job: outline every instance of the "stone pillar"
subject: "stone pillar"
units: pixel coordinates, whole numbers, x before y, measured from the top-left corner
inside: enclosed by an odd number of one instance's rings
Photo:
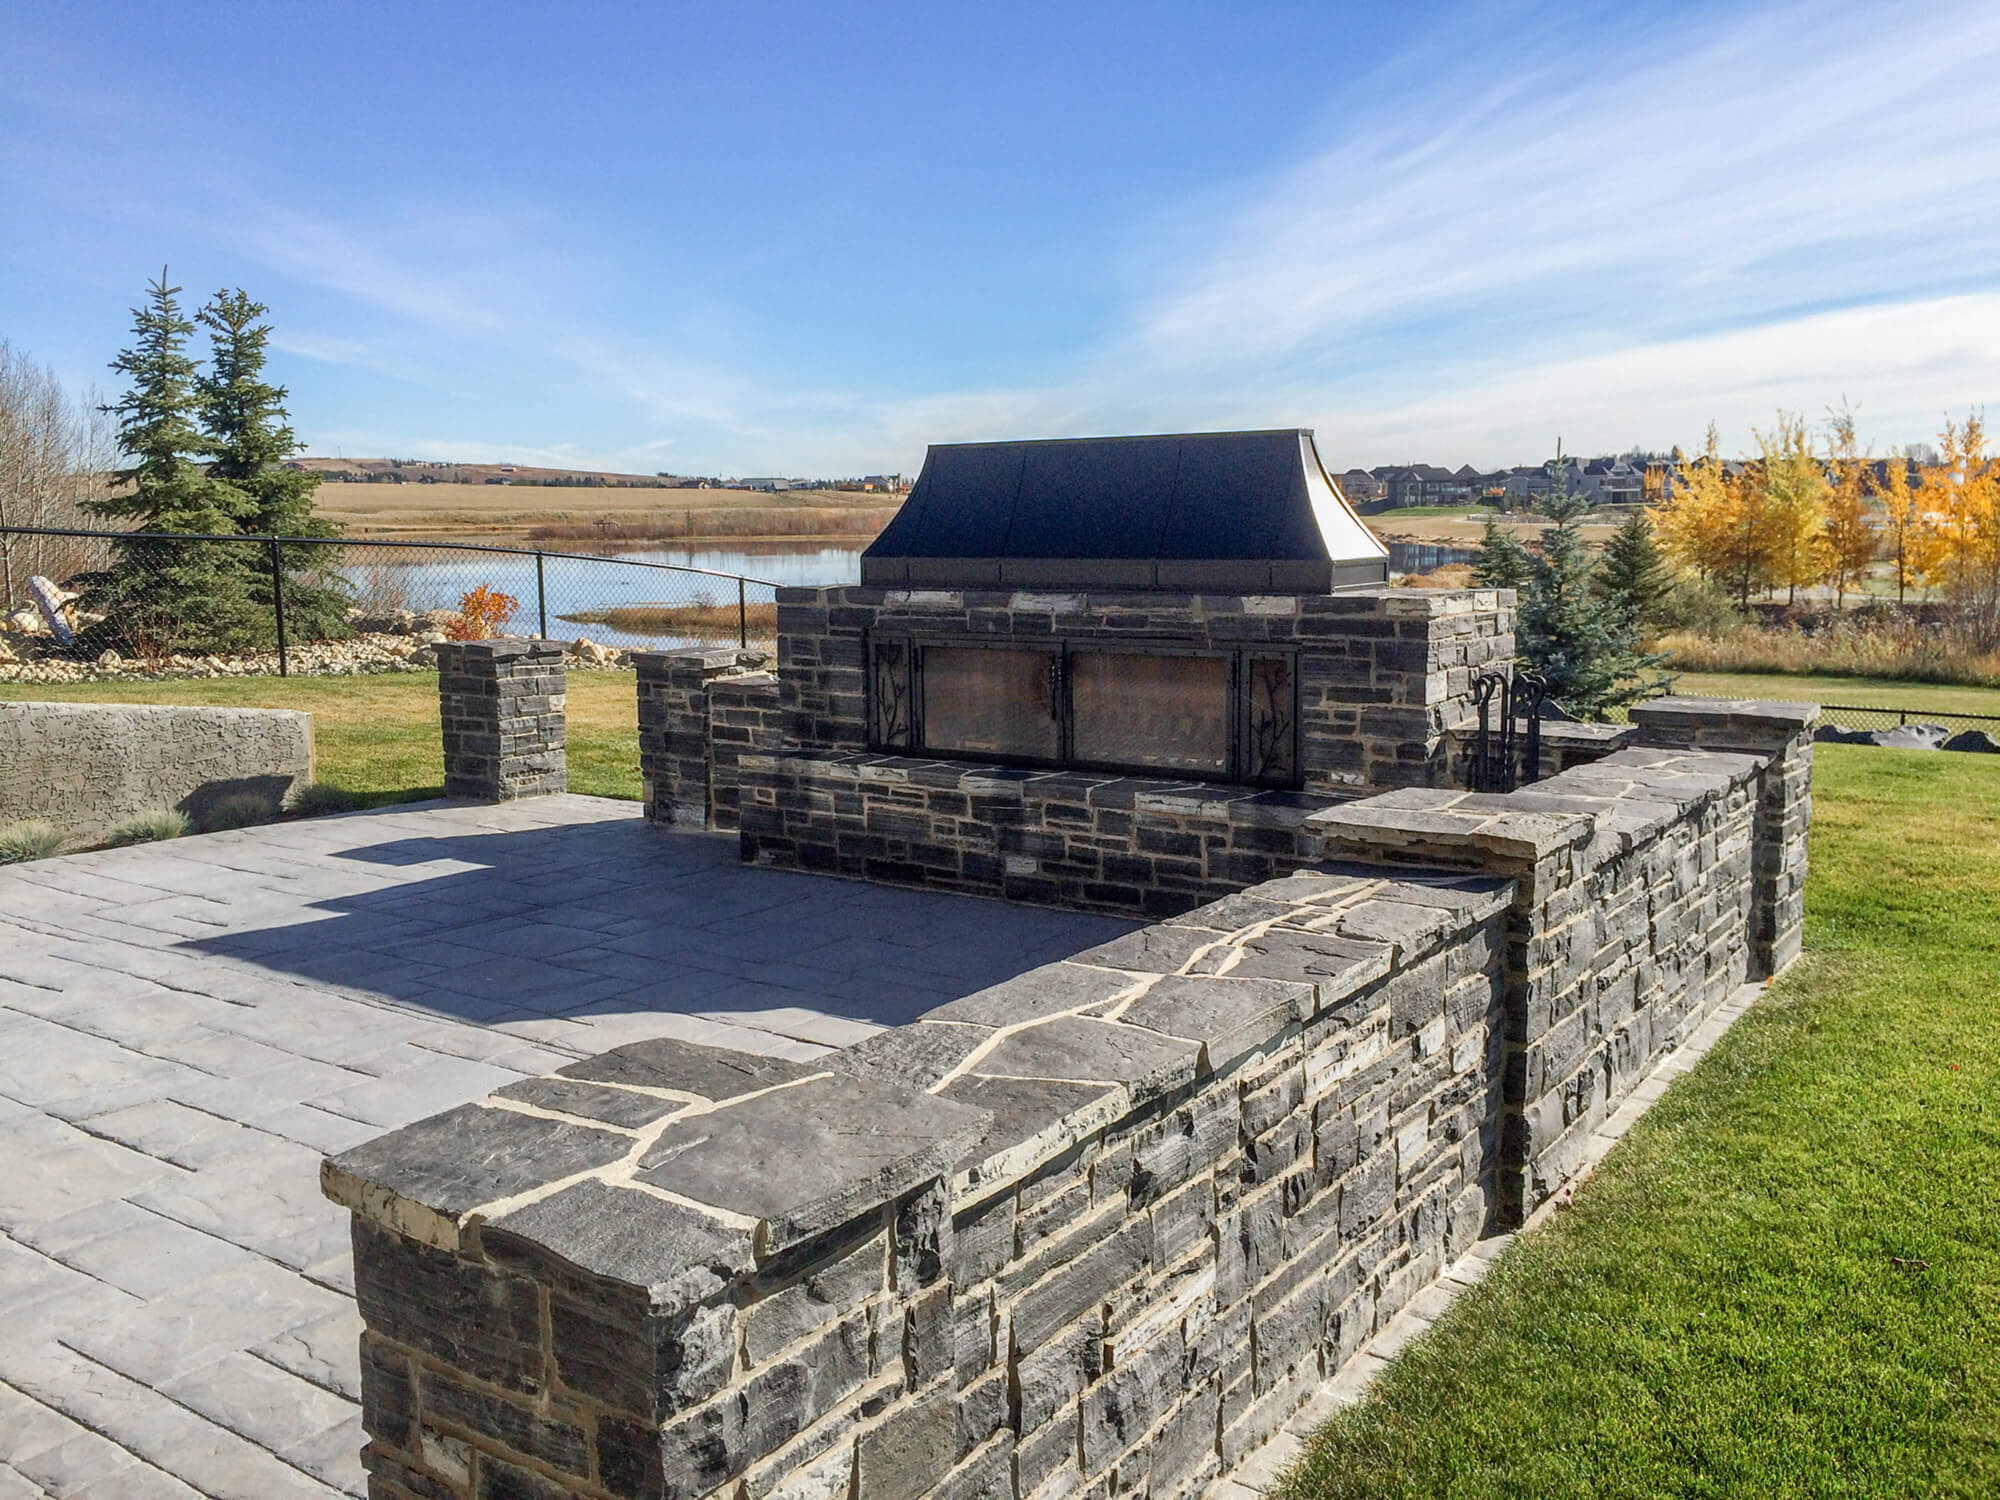
[[[437,645],[446,796],[499,801],[566,791],[566,682],[561,643],[541,640],[506,639],[442,644]]]
[[[710,688],[717,680],[761,672],[769,659],[763,652],[727,649],[632,653],[637,675],[639,743],[646,817],[651,822],[692,829],[706,829],[712,824]]]
[[[1753,869],[1753,902],[1750,964],[1753,979],[1775,976],[1797,957],[1802,949],[1804,887],[1807,874],[1813,735],[1819,716],[1819,705],[1799,702],[1668,697],[1633,705],[1629,716],[1640,732],[1641,743],[1660,747],[1708,749],[1753,754],[1767,761],[1759,781]]]

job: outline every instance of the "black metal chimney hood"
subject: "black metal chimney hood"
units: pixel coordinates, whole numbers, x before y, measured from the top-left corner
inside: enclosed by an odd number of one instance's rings
[[[863,585],[930,587],[1052,587],[1111,590],[1314,593],[1387,581],[1387,551],[1359,519],[1319,461],[1311,429],[932,445],[911,493],[891,523],[861,555]]]

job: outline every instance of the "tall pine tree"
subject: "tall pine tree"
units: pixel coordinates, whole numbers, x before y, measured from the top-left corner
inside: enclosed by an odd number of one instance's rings
[[[1637,633],[1643,635],[1655,622],[1659,606],[1672,586],[1673,578],[1655,541],[1650,519],[1645,509],[1634,509],[1610,540],[1596,566],[1592,583],[1599,596],[1620,608]]]
[[[129,524],[128,537],[114,543],[111,567],[79,578],[84,608],[106,616],[85,638],[85,649],[123,642],[147,652],[233,649],[261,643],[270,633],[268,614],[249,597],[242,548],[225,544],[162,539],[156,533],[232,534],[248,513],[243,493],[213,480],[202,465],[207,445],[198,428],[197,366],[185,349],[194,325],[184,317],[164,269],[141,307],[133,310],[134,346],[121,352],[111,367],[129,380],[127,392],[107,410],[118,415],[120,446],[133,462],[116,474],[122,485],[88,507],[97,515]]]
[[[1547,684],[1549,697],[1583,719],[1603,719],[1609,710],[1662,690],[1667,679],[1648,675],[1665,658],[1642,654],[1636,648],[1636,632],[1624,609],[1600,596],[1592,587],[1593,566],[1577,523],[1588,508],[1587,498],[1570,493],[1559,462],[1556,488],[1541,508],[1553,524],[1541,531],[1541,553],[1531,559],[1531,576],[1519,604],[1515,642],[1522,665],[1539,673]]]
[[[1527,585],[1533,573],[1533,561],[1530,553],[1511,529],[1502,528],[1493,516],[1485,518],[1482,542],[1473,564],[1474,579],[1480,587],[1522,589]]]
[[[339,528],[313,515],[313,499],[321,476],[283,466],[300,448],[284,407],[287,391],[262,380],[271,328],[262,320],[269,309],[240,289],[218,291],[197,316],[212,339],[209,370],[196,386],[210,456],[209,477],[238,495],[242,530],[271,536],[333,537]],[[287,632],[300,638],[323,639],[348,634],[349,594],[334,566],[338,549],[301,545],[279,551]],[[267,611],[272,607],[272,574],[268,552],[245,548],[257,571],[250,593]]]

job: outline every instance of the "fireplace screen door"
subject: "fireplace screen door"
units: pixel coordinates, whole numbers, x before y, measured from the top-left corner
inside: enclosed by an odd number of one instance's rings
[[[1297,786],[1299,777],[1296,662],[1289,653],[1267,649],[1203,650],[1169,644],[1053,642],[1029,646],[880,636],[869,643],[868,704],[869,742],[874,749],[1037,765],[1128,771],[1278,787]]]
[[[923,649],[923,748],[949,752],[1055,763],[1061,759],[1061,720],[1057,694],[1060,657],[1051,651],[932,645]]]
[[[1231,770],[1230,658],[1218,656],[1151,654],[1126,651],[1079,651],[1069,656],[1072,728],[1071,759],[1081,765],[1187,771],[1208,778],[1225,778]]]

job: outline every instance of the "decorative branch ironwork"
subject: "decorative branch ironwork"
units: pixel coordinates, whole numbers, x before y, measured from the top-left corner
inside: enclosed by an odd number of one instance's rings
[[[1285,657],[1252,657],[1249,662],[1247,751],[1249,780],[1288,784],[1296,778],[1296,733],[1295,686],[1291,662]]]
[[[911,648],[908,642],[877,642],[873,650],[873,670],[871,676],[871,702],[875,745],[886,749],[910,749],[913,743]]]

